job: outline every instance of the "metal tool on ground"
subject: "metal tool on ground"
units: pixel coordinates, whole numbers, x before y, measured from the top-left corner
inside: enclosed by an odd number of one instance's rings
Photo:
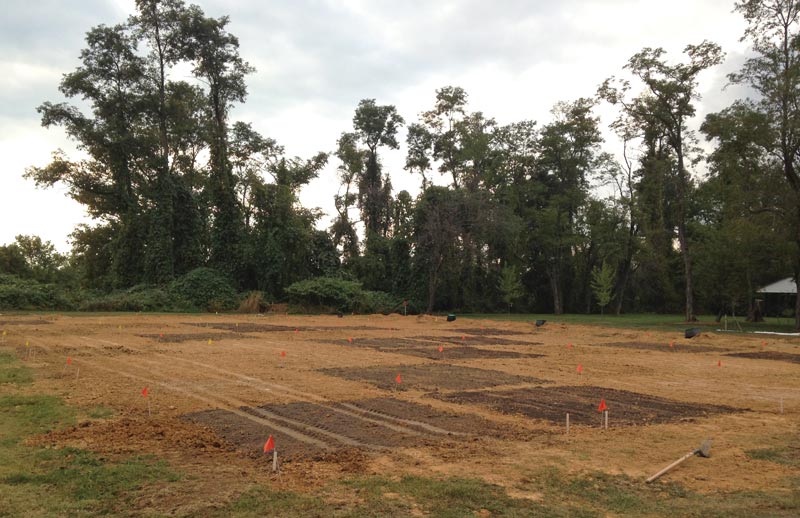
[[[710,457],[711,439],[707,439],[702,443],[700,447],[690,452],[658,472],[646,480],[646,483],[650,483],[688,459],[696,455],[706,458]]]

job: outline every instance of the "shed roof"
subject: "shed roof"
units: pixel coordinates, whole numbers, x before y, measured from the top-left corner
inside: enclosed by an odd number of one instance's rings
[[[795,281],[791,276],[766,286],[756,291],[759,293],[786,294],[797,294],[797,286]]]

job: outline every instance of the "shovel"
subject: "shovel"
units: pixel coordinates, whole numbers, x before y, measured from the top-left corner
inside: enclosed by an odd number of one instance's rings
[[[698,455],[705,458],[711,457],[710,456],[711,439],[707,439],[702,443],[700,447],[690,452],[658,472],[646,480],[646,483],[650,483],[691,457]]]

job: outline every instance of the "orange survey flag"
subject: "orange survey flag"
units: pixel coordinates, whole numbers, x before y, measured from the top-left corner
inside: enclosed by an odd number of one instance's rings
[[[576,369],[576,371],[578,374],[582,374],[583,370],[582,364],[579,364]]]
[[[148,396],[148,387],[144,387],[141,393],[144,398],[147,398]]]
[[[273,436],[271,434],[264,445],[263,450],[265,454],[269,453],[275,449],[275,445]]]
[[[608,408],[604,399],[601,399],[599,406],[597,411],[600,412],[606,411]]]
[[[397,384],[401,384],[402,382],[401,374],[398,373],[395,379],[395,380]]]

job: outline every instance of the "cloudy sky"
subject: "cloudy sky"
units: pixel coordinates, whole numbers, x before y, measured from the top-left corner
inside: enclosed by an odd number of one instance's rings
[[[740,66],[748,46],[738,41],[745,27],[740,15],[732,13],[733,0],[560,0],[301,0],[197,0],[208,16],[230,15],[230,31],[239,37],[241,55],[258,69],[248,80],[249,100],[234,111],[233,118],[253,123],[257,130],[284,145],[289,154],[307,157],[318,151],[333,151],[338,134],[351,128],[352,114],[360,99],[374,98],[381,104],[394,104],[409,123],[432,105],[437,87],[459,85],[468,91],[471,110],[479,110],[503,124],[528,118],[547,124],[551,107],[558,101],[593,95],[598,84],[609,75],[625,76],[622,68],[630,56],[645,46],[664,47],[675,60],[686,44],[709,39],[720,44],[727,55],[726,63],[701,75],[700,115],[724,108],[738,92],[734,89],[723,90],[726,74]],[[62,74],[77,68],[85,32],[94,25],[122,23],[133,10],[134,0],[36,0],[5,0],[0,25],[0,244],[11,242],[16,234],[34,234],[51,241],[64,253],[69,249],[68,236],[75,224],[87,220],[81,207],[66,196],[63,188],[40,190],[21,176],[27,166],[47,164],[51,152],[60,147],[74,156],[74,146],[60,129],[42,129],[35,108],[44,101],[63,101],[57,88]],[[333,195],[336,191],[335,161],[300,194],[304,204],[333,213]],[[383,157],[395,188],[417,192],[419,180],[402,170],[404,148]],[[613,114],[605,108],[600,113],[607,124]],[[615,151],[615,143],[608,142],[608,151]]]

